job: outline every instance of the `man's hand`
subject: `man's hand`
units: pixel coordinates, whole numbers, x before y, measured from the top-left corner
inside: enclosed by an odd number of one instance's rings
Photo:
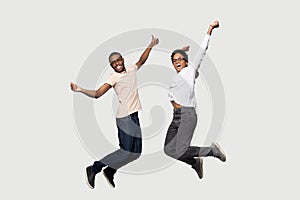
[[[81,88],[72,82],[71,81],[70,86],[72,91],[76,92],[80,92],[81,90]]]
[[[216,28],[220,27],[219,26],[219,21],[217,20],[210,24],[210,25],[213,29]]]
[[[214,29],[219,27],[219,21],[217,20],[212,23],[210,25],[207,32],[208,35],[211,35],[213,30]]]
[[[148,46],[152,47],[156,46],[159,42],[159,39],[154,37],[152,34],[152,39],[150,45]]]
[[[182,50],[187,52],[188,50],[189,52],[190,47],[189,45],[187,46],[182,47],[181,51]]]

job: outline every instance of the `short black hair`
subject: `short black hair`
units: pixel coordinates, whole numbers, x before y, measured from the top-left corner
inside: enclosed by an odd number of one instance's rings
[[[184,60],[188,62],[188,56],[184,50],[180,49],[177,49],[173,51],[171,55],[171,60],[173,60],[174,55],[178,53],[182,55],[184,59]]]
[[[110,64],[110,59],[112,56],[118,54],[116,55],[120,55],[120,57],[122,57],[121,53],[117,52],[112,52],[109,56],[109,62]]]

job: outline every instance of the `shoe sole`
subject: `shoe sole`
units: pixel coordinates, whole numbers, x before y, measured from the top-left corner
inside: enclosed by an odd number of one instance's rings
[[[225,160],[222,162],[225,162],[227,158],[226,159],[226,154],[225,153],[218,143],[213,143],[218,149],[225,157]]]
[[[94,187],[92,187],[89,183],[87,173],[87,168],[85,171],[86,176],[85,174],[85,180],[89,188],[94,189]]]
[[[200,167],[202,176],[198,178],[202,179],[204,174],[202,173],[204,173],[203,170],[203,159],[200,157],[194,157],[194,159],[199,159],[200,163]]]
[[[200,167],[202,176],[199,178],[202,179],[204,174],[203,173],[203,159],[199,157],[200,163]]]
[[[115,188],[110,182],[103,169],[103,174],[107,182],[111,188]]]

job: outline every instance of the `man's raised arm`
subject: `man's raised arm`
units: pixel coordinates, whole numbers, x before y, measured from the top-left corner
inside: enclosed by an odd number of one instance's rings
[[[145,63],[148,58],[149,54],[153,47],[157,45],[159,42],[158,38],[155,38],[152,34],[152,39],[150,43],[141,56],[139,60],[136,64],[138,68],[138,69]]]

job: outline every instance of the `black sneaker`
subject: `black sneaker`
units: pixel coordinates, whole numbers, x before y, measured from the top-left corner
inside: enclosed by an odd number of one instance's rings
[[[224,152],[221,148],[217,143],[212,143],[211,147],[212,147],[213,156],[217,158],[223,162],[227,161],[226,160],[226,156]]]
[[[88,166],[86,169],[86,175],[87,173],[86,180],[86,181],[88,185],[91,189],[94,189],[95,183],[95,179],[96,173],[93,171],[92,166]]]
[[[203,177],[203,159],[199,157],[195,157],[197,158],[194,158],[196,162],[192,165],[192,167],[196,172],[199,178],[202,179]]]
[[[107,181],[109,185],[113,188],[115,188],[115,184],[113,180],[114,180],[114,175],[116,172],[116,170],[110,167],[108,167],[103,170],[103,174]]]

